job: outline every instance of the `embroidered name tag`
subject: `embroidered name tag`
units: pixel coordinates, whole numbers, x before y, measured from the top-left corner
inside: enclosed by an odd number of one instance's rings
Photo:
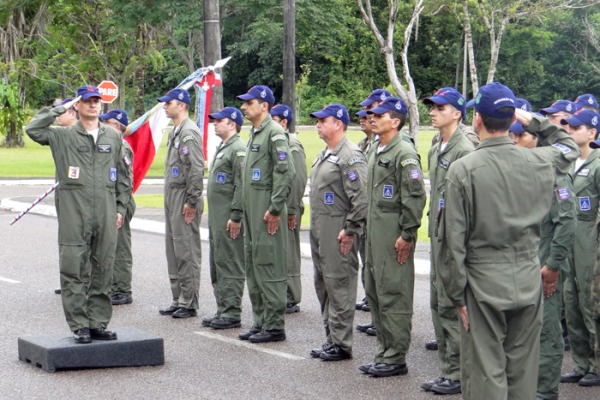
[[[384,167],[384,168],[388,168],[391,161],[390,160],[385,158],[380,158],[378,162],[378,165]]]
[[[259,152],[260,148],[260,144],[252,144],[251,147],[251,151],[254,152]]]
[[[582,176],[588,176],[590,171],[590,169],[581,169],[578,173],[577,175]]]
[[[449,160],[442,158],[439,161],[439,166],[444,169],[447,170],[449,168],[450,162]]]

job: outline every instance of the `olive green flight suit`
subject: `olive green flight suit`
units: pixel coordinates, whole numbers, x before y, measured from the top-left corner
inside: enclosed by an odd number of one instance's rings
[[[301,276],[300,224],[304,211],[304,204],[302,199],[306,188],[307,180],[306,156],[302,145],[295,135],[290,135],[289,142],[295,173],[291,190],[287,203],[288,214],[296,216],[296,228],[288,233],[288,246],[287,265],[288,269],[287,282],[287,303],[296,304],[300,303],[302,295]]]
[[[246,274],[248,290],[253,309],[254,327],[260,327],[266,330],[284,330],[285,320],[287,277],[287,210],[286,203],[290,192],[295,170],[290,155],[288,137],[282,128],[268,114],[257,129],[251,128],[250,137],[247,148],[246,164],[243,173],[244,239]],[[279,227],[275,235],[269,236],[264,218],[266,211],[275,216],[280,216]]]
[[[459,126],[455,131],[442,151],[440,142],[436,143],[430,150],[428,156],[429,173],[431,190],[429,206],[429,235],[431,239],[430,245],[431,249],[430,256],[431,261],[430,280],[430,304],[432,319],[438,345],[438,362],[443,378],[454,380],[460,380],[460,354],[459,350],[460,338],[458,312],[446,294],[443,286],[437,278],[437,270],[446,267],[441,257],[440,250],[440,244],[444,237],[438,234],[438,217],[444,201],[445,179],[448,169],[454,161],[470,153],[475,149],[473,145]]]
[[[470,325],[469,333],[461,327],[461,343],[460,347],[462,395],[465,400],[530,400],[536,397],[542,318],[542,287],[540,275],[539,241],[542,222],[550,210],[556,169],[563,175],[580,153],[576,144],[563,129],[553,125],[546,118],[534,116],[526,131],[538,135],[540,148],[530,149],[517,147],[508,136],[490,138],[483,141],[474,152],[454,162],[446,177],[446,193],[440,230],[445,239],[442,243],[442,253],[447,267],[438,271],[447,294],[456,307],[467,307]]]
[[[311,216],[310,240],[312,257],[315,270],[314,279],[316,293],[320,303],[323,322],[328,343],[333,343],[346,352],[352,355],[353,324],[355,309],[359,238],[364,227],[367,209],[366,185],[367,165],[364,155],[357,146],[352,143],[344,136],[334,149],[327,155],[327,148],[319,154],[311,169],[311,190],[310,194]],[[349,254],[343,255],[340,250],[338,236],[342,229],[349,235],[354,235],[355,240]]]
[[[367,139],[367,137],[363,138],[358,144],[359,149],[363,152],[368,163],[368,159],[372,150],[377,148],[378,139],[377,135],[373,133],[370,139]],[[360,236],[359,253],[362,264],[361,273],[361,281],[363,288],[365,287],[364,278],[364,270],[366,263],[366,221],[365,224],[365,228]]]
[[[242,193],[242,172],[246,155],[246,147],[239,135],[235,134],[227,142],[219,144],[210,168],[207,189],[208,208],[210,212],[208,223],[209,229],[210,254],[209,258],[211,281],[217,305],[216,317],[226,317],[240,321],[241,315],[241,306],[245,279],[243,229],[237,239],[231,239],[227,227],[228,221],[241,222],[243,214]]]
[[[595,358],[594,350],[596,339],[596,330],[593,315],[593,305],[591,301],[591,286],[595,264],[595,254],[598,246],[597,233],[597,226],[600,197],[600,150],[593,150],[580,168],[574,172],[573,185],[577,215],[577,226],[573,254],[573,267],[564,282],[565,313],[571,346],[571,353],[577,369],[582,375],[598,371]]]
[[[542,223],[539,251],[540,267],[545,265],[551,270],[559,273],[557,288],[551,297],[544,297],[543,304],[543,322],[540,337],[540,353],[538,374],[537,395],[548,400],[557,400],[564,349],[564,343],[562,335],[561,319],[563,286],[562,282],[564,274],[568,273],[570,267],[569,260],[572,255],[574,238],[576,227],[576,213],[574,196],[572,190],[572,179],[569,175],[559,180],[554,188],[550,211]]]
[[[45,108],[37,113],[25,129],[28,135],[39,144],[50,146],[55,163],[60,195],[60,212],[58,216],[59,229],[58,236],[60,257],[61,295],[65,316],[71,330],[75,331],[84,328],[98,329],[107,326],[112,317],[111,284],[115,256],[117,233],[116,224],[117,212],[124,216],[131,195],[132,185],[131,176],[127,174],[121,135],[116,130],[100,123],[96,144],[91,135],[87,133],[80,122],[70,127],[51,126],[56,116],[66,112],[63,106],[53,108]]]
[[[123,293],[131,296],[132,292],[131,284],[132,280],[132,272],[133,262],[132,257],[131,234],[130,222],[135,214],[136,204],[133,196],[131,196],[126,208],[126,213],[124,216],[122,227],[118,230],[117,239],[117,243],[113,273],[112,289],[112,293]],[[132,170],[133,162],[133,151],[127,142],[123,140],[123,146],[125,154],[125,163],[127,167],[127,172],[131,180],[133,180],[133,174]]]
[[[166,220],[165,229],[167,263],[172,295],[172,306],[190,309],[197,309],[199,292],[201,259],[201,242],[199,228],[204,205],[202,192],[203,188],[204,162],[202,150],[202,139],[198,128],[194,122],[187,118],[169,134],[165,167],[165,193],[164,204]],[[196,215],[190,224],[186,224],[182,213],[185,204],[196,209]]]
[[[592,299],[593,313],[595,322],[595,326],[596,332],[600,332],[600,246],[597,246],[596,255],[596,262],[593,276],[592,289]],[[597,370],[600,370],[600,335],[596,334],[595,352],[596,362],[596,366]]]
[[[395,135],[380,153],[375,146],[369,158],[367,184],[368,202],[365,282],[367,299],[371,309],[372,320],[377,331],[377,345],[374,359],[376,363],[397,364],[405,364],[411,336],[414,283],[414,252],[417,239],[417,234],[426,200],[426,196],[421,168],[417,152],[413,145],[403,140],[402,134]],[[403,264],[398,264],[395,243],[399,236],[412,243],[408,260]]]

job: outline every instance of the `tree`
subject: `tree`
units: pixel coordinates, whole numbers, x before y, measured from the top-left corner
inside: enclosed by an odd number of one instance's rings
[[[297,115],[297,111],[295,95],[295,77],[296,73],[295,68],[296,59],[295,54],[296,49],[295,40],[296,33],[295,24],[295,0],[284,0],[284,21],[283,28],[284,32],[283,55],[283,91],[282,102],[292,108],[293,115]],[[295,133],[296,119],[288,126],[290,132]]]
[[[217,61],[221,59],[221,37],[220,28],[219,5],[219,0],[204,0],[204,48],[204,66],[214,65]],[[212,89],[211,112],[215,112],[220,111],[223,107],[223,90],[222,85],[217,85]]]
[[[409,110],[410,120],[409,133],[414,138],[417,134],[419,123],[419,113],[417,101],[415,85],[411,76],[408,55],[409,46],[414,26],[418,19],[423,9],[423,0],[415,0],[414,8],[409,20],[406,24],[404,32],[404,38],[400,56],[402,61],[404,79],[409,89],[405,88],[398,77],[396,70],[394,44],[395,39],[394,34],[401,2],[400,0],[390,0],[388,9],[386,37],[381,34],[374,17],[371,4],[371,0],[357,0],[359,9],[363,19],[374,35],[384,56],[389,79],[394,89],[407,104]]]

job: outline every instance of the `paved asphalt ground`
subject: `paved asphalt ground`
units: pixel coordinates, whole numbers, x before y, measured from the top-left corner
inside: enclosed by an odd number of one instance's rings
[[[375,338],[356,332],[354,339],[354,359],[346,361],[329,363],[309,358],[308,351],[324,342],[318,302],[313,289],[313,268],[310,259],[303,258],[303,289],[302,312],[286,317],[287,341],[261,345],[248,344],[237,339],[238,333],[251,326],[251,308],[246,292],[243,305],[242,329],[219,331],[201,327],[199,318],[178,320],[158,315],[158,309],[171,303],[166,266],[163,234],[133,230],[134,267],[133,304],[115,307],[110,328],[134,327],[164,338],[166,365],[155,367],[93,369],[48,373],[32,365],[18,360],[17,341],[18,337],[62,334],[70,336],[64,319],[60,299],[53,291],[59,286],[56,218],[33,214],[26,216],[13,225],[8,225],[17,212],[0,208],[0,312],[2,316],[0,342],[0,399],[356,399],[429,399],[435,396],[420,389],[420,383],[437,376],[436,353],[424,349],[423,344],[433,336],[429,307],[429,280],[426,270],[420,268],[415,283],[415,291],[412,344],[408,357],[409,372],[407,376],[375,379],[364,375],[357,370],[358,365],[372,361]],[[28,204],[51,185],[44,183],[22,186],[0,181],[0,197],[6,207],[7,199]],[[215,309],[208,271],[208,243],[203,240],[203,259],[200,293],[200,316],[211,315]],[[560,384],[561,399],[600,400],[600,388],[584,388],[571,384]],[[161,227],[162,211],[140,208],[135,216],[151,223],[140,222],[139,227]],[[419,243],[417,255],[421,266],[427,266],[428,246]],[[354,323],[366,323],[371,319],[368,313],[357,311]],[[140,193],[162,192],[162,185],[140,187]],[[570,370],[573,366],[570,354],[566,353],[562,372]],[[50,196],[41,204],[52,207],[54,199]],[[359,298],[364,293],[358,285]],[[206,228],[206,215],[202,224]],[[447,398],[460,399],[460,395]]]

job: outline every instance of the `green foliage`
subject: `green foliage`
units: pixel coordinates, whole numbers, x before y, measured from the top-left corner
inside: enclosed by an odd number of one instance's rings
[[[9,83],[7,79],[0,79],[0,136],[5,136],[7,141],[11,140],[11,133],[20,132],[24,124],[26,115],[19,103],[19,90],[18,85],[15,80]],[[11,147],[15,144],[18,145],[22,145],[22,143],[4,143]]]

